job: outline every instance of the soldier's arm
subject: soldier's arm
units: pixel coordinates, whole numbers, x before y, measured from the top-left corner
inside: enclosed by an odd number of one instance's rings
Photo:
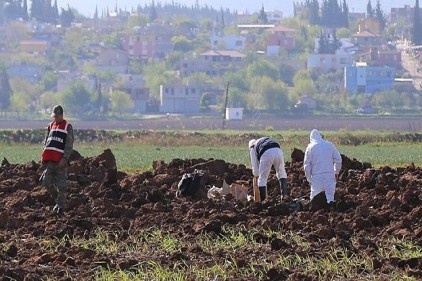
[[[68,130],[66,138],[66,142],[65,144],[63,158],[65,158],[67,160],[69,159],[73,149],[74,138],[73,129],[72,125],[69,124],[67,130]]]

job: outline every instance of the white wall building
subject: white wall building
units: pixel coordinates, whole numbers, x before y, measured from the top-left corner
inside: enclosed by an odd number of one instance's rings
[[[226,108],[226,120],[242,120],[243,118],[243,108]]]

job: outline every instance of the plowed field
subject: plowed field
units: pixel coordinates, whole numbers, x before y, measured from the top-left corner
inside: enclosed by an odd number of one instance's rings
[[[206,188],[213,185],[221,186],[224,178],[228,184],[236,182],[248,185],[252,195],[251,170],[242,165],[236,165],[213,159],[175,159],[169,163],[155,162],[153,171],[134,175],[129,175],[116,170],[116,161],[112,151],[106,150],[103,154],[86,159],[75,153],[70,163],[66,210],[62,215],[52,213],[54,202],[38,180],[43,168],[39,163],[15,164],[3,160],[0,170],[0,275],[5,280],[93,280],[100,270],[133,274],[144,271],[148,265],[184,273],[182,280],[355,280],[384,280],[393,275],[422,279],[422,168],[413,166],[398,168],[384,167],[377,169],[342,155],[344,161],[336,193],[337,210],[328,212],[318,205],[318,199],[311,203],[304,200],[303,208],[298,209],[293,199],[309,196],[309,188],[302,169],[303,151],[293,150],[292,162],[287,164],[288,181],[292,196],[280,203],[277,179],[273,173],[268,183],[270,198],[262,203],[238,202],[229,194],[219,200],[206,199]],[[255,231],[250,244],[235,249],[221,248],[214,252],[196,243],[203,235],[216,240],[229,234],[227,229],[237,229],[246,235],[251,231]],[[182,175],[197,169],[203,171],[202,188],[194,198],[175,198],[177,184]],[[176,250],[164,250],[158,241],[134,240],[141,232],[159,230],[182,242],[182,246]],[[334,257],[338,260],[359,260],[349,268],[347,274],[340,268],[334,270],[308,265],[311,257]],[[193,268],[210,268],[216,265],[227,265],[229,260],[233,272],[201,279]],[[419,251],[412,255],[406,255],[399,241],[412,241]],[[300,240],[290,240],[277,234],[294,233]],[[281,263],[282,257],[296,257],[296,262]],[[108,243],[100,243],[99,231],[113,235],[101,238]],[[157,273],[156,280],[167,279]],[[115,275],[113,280],[124,280]]]

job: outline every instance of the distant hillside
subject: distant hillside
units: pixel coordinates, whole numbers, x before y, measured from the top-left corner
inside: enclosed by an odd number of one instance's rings
[[[189,6],[194,5],[197,3],[201,6],[207,5],[216,8],[227,8],[231,10],[246,11],[250,13],[261,10],[263,4],[265,9],[270,10],[282,10],[286,16],[293,15],[293,2],[306,2],[303,0],[282,0],[278,1],[270,0],[263,0],[259,1],[253,0],[234,1],[220,0],[175,0],[174,2]],[[98,1],[72,0],[69,4],[83,14],[89,16],[93,15],[96,7],[98,7],[99,11],[109,8],[109,10],[114,10],[117,2],[118,9],[127,10],[138,5],[145,6],[141,1],[125,0],[106,0]],[[389,14],[392,7],[402,7],[409,4],[412,8],[415,4],[415,0],[383,0],[380,1],[382,10],[387,14]],[[350,12],[366,12],[366,7],[368,3],[368,0],[346,0],[349,6]],[[170,3],[173,1],[165,0],[158,0],[154,3]],[[377,0],[371,0],[372,8],[376,7]],[[60,3],[63,1],[59,1],[59,5],[67,8],[67,3]],[[148,5],[153,1],[147,1]]]

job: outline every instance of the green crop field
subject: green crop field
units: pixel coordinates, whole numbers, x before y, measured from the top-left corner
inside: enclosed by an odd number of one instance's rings
[[[92,157],[100,154],[106,149],[110,148],[116,158],[118,169],[128,172],[136,172],[148,170],[152,167],[153,161],[160,161],[168,162],[176,158],[185,159],[200,158],[207,159],[211,158],[218,159],[222,159],[229,163],[249,165],[249,158],[247,146],[239,144],[218,144],[214,141],[208,146],[201,144],[188,145],[184,142],[182,145],[163,142],[162,140],[155,145],[138,140],[107,143],[75,143],[74,148],[84,157]],[[422,143],[404,142],[372,142],[359,145],[338,145],[339,152],[350,158],[355,158],[361,162],[368,162],[377,167],[384,166],[405,167],[413,163],[417,166],[422,166]],[[32,160],[39,161],[42,145],[26,144],[10,144],[0,143],[0,158],[4,157],[11,163],[26,163]],[[301,137],[301,139],[294,137],[281,142],[282,148],[284,152],[286,161],[290,161],[290,155],[293,148],[297,148],[305,151],[307,143],[305,138]]]

